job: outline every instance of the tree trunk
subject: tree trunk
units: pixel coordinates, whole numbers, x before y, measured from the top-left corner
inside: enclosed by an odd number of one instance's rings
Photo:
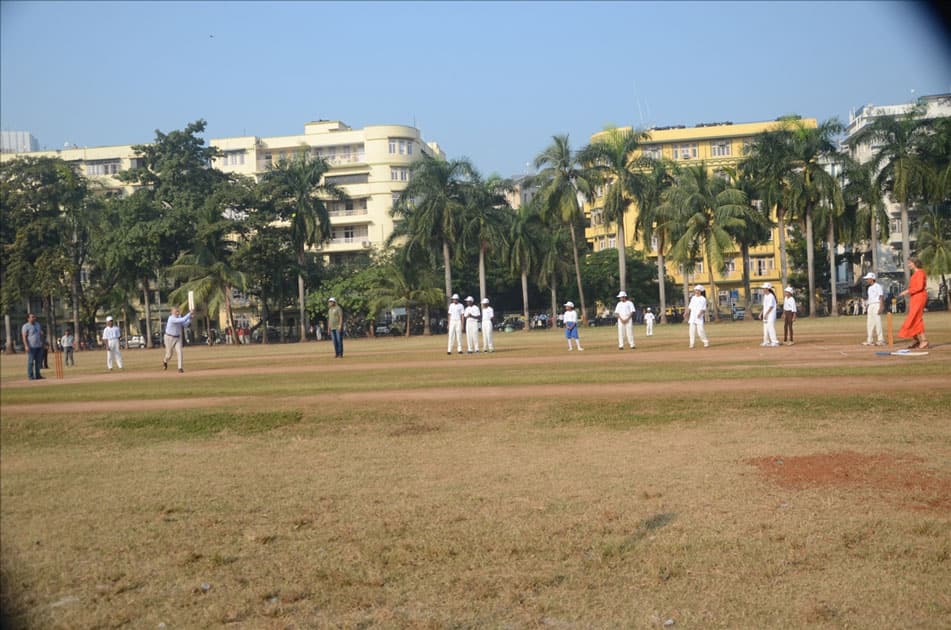
[[[836,276],[835,253],[836,246],[835,239],[834,225],[830,216],[827,236],[829,253],[830,277],[831,301],[831,315],[836,318],[839,314],[837,304],[837,287]]]
[[[811,318],[816,318],[817,312],[814,261],[814,244],[812,214],[811,208],[807,208],[805,215],[806,237],[807,271],[809,290],[809,310]]]
[[[558,311],[557,296],[557,276],[555,272],[552,272],[551,277],[550,289],[552,313],[555,317]]]
[[[878,235],[878,218],[876,210],[872,208],[871,212],[872,214],[870,224],[870,240],[872,252],[872,271],[879,274],[880,266],[879,268]]]
[[[234,346],[237,342],[237,340],[233,316],[231,289],[230,284],[224,287],[225,291],[225,301],[227,324],[229,331],[229,339]]]
[[[626,291],[626,250],[624,224],[624,216],[623,212],[619,212],[617,223],[618,254],[619,274],[619,291]]]
[[[298,273],[298,290],[299,310],[300,342],[306,341],[305,306],[304,301],[305,297],[304,292],[304,279],[302,273]],[[301,256],[299,260],[300,265],[303,266],[303,256]]]
[[[262,300],[262,318],[261,323],[259,326],[263,324],[263,333],[264,335],[262,341],[265,345],[269,343],[267,332],[269,317],[269,310],[268,305],[266,300]]]
[[[683,278],[683,302],[685,311],[689,303],[690,293],[689,288],[689,284],[686,267],[685,265],[682,266]]]
[[[284,309],[282,304],[279,313],[280,335],[280,342],[283,343],[286,341],[285,332],[285,314]],[[267,326],[265,322],[265,329],[264,333],[266,339],[267,335]],[[283,299],[282,302],[283,305]]]
[[[521,275],[521,282],[523,305],[523,313],[526,323],[525,331],[527,332],[529,328],[527,324],[529,320],[528,288],[528,278],[526,270],[523,267]]]
[[[79,280],[79,270],[73,276],[72,280],[73,286],[72,314],[74,339],[78,341],[79,337],[79,307],[81,286]],[[79,345],[77,342],[75,346],[77,350]]]
[[[4,316],[5,333],[6,337],[5,351],[8,356],[15,354],[15,346],[12,334],[12,324],[10,315],[7,312]]]
[[[743,267],[742,274],[742,282],[744,293],[745,308],[744,311],[744,320],[752,321],[752,298],[750,282],[750,248],[748,243],[741,246],[741,254]]]
[[[582,284],[580,269],[580,264],[574,223],[572,222],[569,227],[573,248],[573,256],[575,271],[577,286],[579,294],[579,300],[581,307],[581,324],[587,325],[587,314]],[[529,324],[526,321],[526,326]]]
[[[146,347],[152,348],[151,321],[151,312],[149,295],[150,291],[150,284],[148,276],[147,276],[142,279],[144,299],[144,308],[146,328]]]
[[[430,308],[429,304],[424,304],[423,308],[424,320],[423,330],[423,334],[427,336],[431,336],[432,332],[430,324]]]
[[[485,259],[486,247],[485,243],[480,244],[478,265],[479,267],[480,303],[481,306],[481,300],[487,297],[486,284]]]
[[[788,285],[788,272],[787,263],[786,238],[785,209],[781,206],[777,205],[778,237],[780,248],[781,281],[784,287]]]
[[[908,269],[907,262],[910,256],[909,216],[907,203],[900,203],[900,215],[902,235],[902,266],[904,274],[904,287],[907,288],[910,280],[910,270]]]
[[[444,274],[445,287],[446,295],[446,299],[449,300],[452,293],[451,265],[449,244],[447,240],[443,240],[442,247],[443,256],[445,269]]]
[[[660,307],[659,323],[664,324],[668,323],[666,313],[666,269],[664,256],[663,252],[664,248],[664,239],[658,236],[657,266]]]
[[[720,318],[719,315],[719,311],[717,287],[715,283],[712,267],[712,264],[707,264],[708,280],[711,287],[711,294],[708,305],[711,299],[713,303],[713,310],[714,322],[718,322]]]

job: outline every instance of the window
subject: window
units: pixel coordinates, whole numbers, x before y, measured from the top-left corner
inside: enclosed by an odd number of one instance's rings
[[[684,160],[698,158],[698,147],[697,143],[684,143],[686,144],[674,145],[674,152],[673,156],[675,160],[677,159]]]
[[[725,260],[724,274],[730,274],[735,273],[736,269],[736,264],[734,259]]]
[[[107,159],[105,160],[93,160],[85,162],[86,175],[91,177],[102,176],[111,176],[117,174],[120,170],[120,159]]]
[[[661,147],[657,145],[649,145],[642,148],[643,157],[656,160],[660,160],[662,156]]]
[[[591,211],[591,225],[600,225],[604,223],[603,214],[603,209],[595,209]]]
[[[359,173],[361,174],[343,175],[325,177],[325,183],[328,184],[338,185],[359,184],[364,184],[369,182],[369,173]]]
[[[723,157],[731,155],[731,143],[727,140],[717,140],[711,142],[711,155],[714,157]]]
[[[409,139],[393,138],[389,138],[388,145],[389,154],[394,155],[413,155],[413,140]]]
[[[220,158],[222,166],[234,166],[243,165],[245,162],[245,150],[239,150],[237,151],[226,151]]]
[[[608,248],[611,249],[616,249],[617,247],[617,240],[615,235],[613,235],[608,237]]]
[[[331,240],[331,244],[344,244],[361,243],[368,240],[368,226],[364,225],[346,225],[342,226],[336,226],[332,229]]]
[[[754,257],[750,259],[750,272],[754,275],[760,276],[769,275],[775,268],[775,260],[771,257]]]
[[[391,181],[409,181],[409,168],[405,167],[391,167]]]

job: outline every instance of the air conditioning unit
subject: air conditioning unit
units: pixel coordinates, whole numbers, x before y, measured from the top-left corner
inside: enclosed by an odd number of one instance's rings
[[[363,241],[362,243],[362,247],[365,248],[370,248],[371,244],[371,242],[369,241]]]

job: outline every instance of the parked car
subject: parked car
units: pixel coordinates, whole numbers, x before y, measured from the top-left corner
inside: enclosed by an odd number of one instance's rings
[[[147,344],[143,335],[130,335],[127,339],[125,347],[132,349],[141,348],[145,348]]]
[[[732,320],[735,321],[744,319],[746,310],[745,307],[741,307],[733,306],[732,311]]]

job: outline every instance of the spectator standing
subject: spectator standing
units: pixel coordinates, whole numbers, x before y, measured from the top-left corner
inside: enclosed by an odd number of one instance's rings
[[[117,325],[115,325],[114,320],[112,316],[107,316],[106,321],[106,326],[103,330],[102,335],[102,339],[107,351],[107,368],[111,373],[114,363],[120,370],[123,369],[123,364],[120,346],[121,331]]]
[[[44,347],[44,342],[42,328],[38,322],[35,314],[29,312],[27,321],[21,329],[21,334],[23,341],[24,348],[27,352],[27,372],[29,380],[41,380],[45,378],[41,376],[42,355]]]
[[[793,326],[797,316],[797,305],[794,296],[794,290],[791,286],[787,286],[784,290],[783,315],[784,329],[784,343],[787,345],[794,345]]]
[[[74,350],[75,338],[71,330],[67,329],[62,337],[60,341],[65,357],[65,366],[75,366],[74,357]]]
[[[330,297],[328,301],[328,315],[327,319],[328,335],[332,338],[335,354],[335,358],[342,358],[344,353],[343,346],[343,332],[344,318],[342,309],[337,303],[334,297]]]

